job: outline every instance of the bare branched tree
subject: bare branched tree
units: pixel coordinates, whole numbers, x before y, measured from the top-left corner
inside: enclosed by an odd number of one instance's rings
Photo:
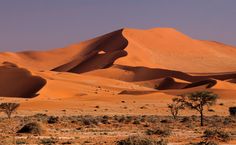
[[[9,119],[10,119],[13,112],[15,112],[20,105],[19,103],[1,103],[0,106],[0,112],[4,112],[7,116]]]
[[[174,119],[176,119],[178,115],[180,110],[184,109],[184,103],[180,100],[177,98],[173,98],[172,101],[174,101],[170,104],[168,104],[168,108],[170,109],[171,115],[172,115]]]

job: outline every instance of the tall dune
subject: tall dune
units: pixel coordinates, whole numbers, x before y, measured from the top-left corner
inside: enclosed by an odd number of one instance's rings
[[[70,45],[64,48],[55,49],[48,51],[33,51],[14,53],[7,52],[5,53],[0,53],[0,61],[9,61],[25,67],[40,70],[47,70],[64,71],[82,73],[98,69],[106,68],[111,65],[114,64],[129,66],[143,66],[151,68],[158,68],[182,71],[183,72],[197,72],[201,73],[206,72],[206,73],[213,72],[227,72],[236,71],[236,50],[234,47],[211,41],[202,41],[193,39],[172,28],[158,28],[147,30],[141,30],[125,28],[125,29],[118,30],[90,40],[75,44]]]

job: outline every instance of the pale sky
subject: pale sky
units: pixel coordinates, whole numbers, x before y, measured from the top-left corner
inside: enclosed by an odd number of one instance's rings
[[[142,29],[147,29],[155,27],[172,27],[194,38],[199,39],[213,40],[229,44],[236,46],[236,0],[0,0],[0,51],[40,50],[61,47],[88,39],[125,27],[137,28]]]

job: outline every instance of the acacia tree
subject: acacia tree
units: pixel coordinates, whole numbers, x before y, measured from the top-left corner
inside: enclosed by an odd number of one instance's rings
[[[0,112],[4,112],[10,120],[11,117],[11,114],[17,110],[17,108],[21,105],[18,103],[1,103],[0,106]]]
[[[197,91],[199,92],[188,93],[190,94],[181,95],[181,98],[178,98],[178,101],[182,102],[184,105],[185,106],[191,109],[197,110],[200,114],[201,122],[201,126],[203,126],[204,116],[204,107],[207,106],[207,107],[211,106],[215,104],[218,97],[218,95],[208,91]]]
[[[184,109],[184,105],[181,100],[180,100],[177,98],[173,98],[172,101],[174,101],[170,104],[168,104],[168,108],[170,109],[170,112],[174,119],[176,119],[178,115],[180,110]]]

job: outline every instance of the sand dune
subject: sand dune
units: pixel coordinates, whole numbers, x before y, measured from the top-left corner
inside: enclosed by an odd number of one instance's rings
[[[170,95],[176,95],[198,90],[210,90],[218,93],[227,99],[226,95],[236,96],[236,48],[219,42],[192,39],[186,35],[172,28],[158,28],[146,30],[141,30],[125,28],[80,43],[76,43],[62,48],[58,48],[46,51],[29,51],[13,53],[14,52],[0,52],[0,63],[4,63],[0,68],[0,96],[30,97],[33,96],[38,92],[39,96],[24,104],[30,108],[29,102],[39,107],[43,107],[41,102],[47,102],[44,107],[52,108],[63,107],[63,102],[76,104],[77,99],[85,103],[97,100],[115,104],[114,100],[127,95],[138,95],[143,99],[155,100],[157,95],[161,99],[165,99]],[[50,102],[55,102],[56,106],[50,106]],[[31,72],[37,76],[31,76]],[[70,108],[70,104],[66,105]]]
[[[7,61],[12,62],[24,67],[39,70],[50,70],[82,73],[98,69],[105,68],[113,64],[128,66],[144,66],[150,68],[158,68],[174,70],[185,72],[204,73],[231,72],[236,70],[236,50],[234,47],[219,43],[210,41],[202,41],[193,39],[172,28],[158,28],[147,30],[141,30],[125,28],[93,39],[76,44],[70,45],[64,48],[55,49],[48,51],[33,52],[33,51],[14,53],[7,52],[5,53],[0,53],[0,62]]]
[[[0,96],[5,97],[21,97],[25,98],[34,97],[39,90],[46,84],[46,80],[38,76],[32,76],[30,72],[27,70],[22,68],[18,68],[15,64],[6,62],[4,62],[0,67]]]

